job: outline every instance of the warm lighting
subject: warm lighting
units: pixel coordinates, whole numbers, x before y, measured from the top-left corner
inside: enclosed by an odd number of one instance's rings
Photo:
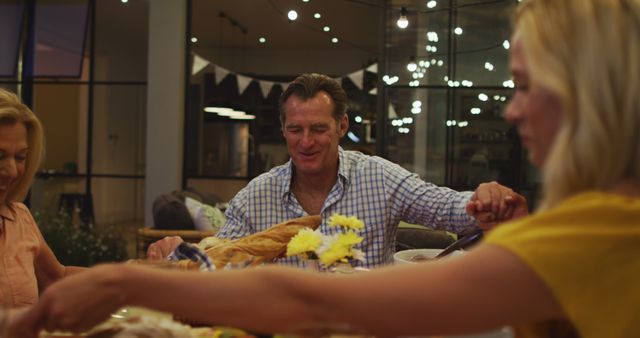
[[[331,39],[331,42],[335,44],[339,42],[338,38],[334,37]]]
[[[226,113],[234,111],[232,110],[234,109],[224,107],[208,106],[204,108],[205,113],[206,112],[219,114],[222,113]]]
[[[330,31],[330,27],[328,26],[324,26],[323,29],[324,32],[329,32]]]
[[[347,135],[350,140],[355,143],[361,142],[360,141],[360,140],[352,131],[348,131]]]
[[[198,40],[198,38],[196,37],[191,37],[190,41],[193,43],[196,43]]]
[[[408,27],[409,23],[409,22],[406,15],[407,15],[407,11],[406,7],[401,7],[401,13],[399,18],[396,23],[397,23],[397,26],[402,29],[406,29]]]
[[[288,19],[291,21],[295,21],[298,17],[298,13],[294,10],[290,10],[287,15]]]
[[[321,18],[321,14],[319,13],[315,13],[314,16],[315,19],[320,19]]]
[[[490,63],[489,62],[485,62],[484,66],[485,68],[486,69],[490,71],[493,71],[494,70],[494,66]]]
[[[229,116],[229,118],[239,120],[252,120],[256,118],[256,116],[252,115],[237,115],[233,116]]]
[[[260,43],[265,43],[266,42],[266,38],[262,37],[261,37],[258,39]]]
[[[406,69],[410,72],[414,72],[416,71],[418,66],[417,65],[414,58],[412,57],[409,63],[407,64]]]

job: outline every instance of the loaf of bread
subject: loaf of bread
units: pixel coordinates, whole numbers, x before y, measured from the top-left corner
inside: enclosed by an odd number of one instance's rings
[[[228,264],[234,265],[238,267],[253,266],[266,262],[271,261],[283,255],[290,240],[294,236],[305,227],[315,229],[321,224],[321,218],[318,214],[314,216],[307,216],[290,220],[273,226],[263,231],[241,238],[221,243],[207,249],[206,252],[218,270],[223,268]],[[197,269],[199,265],[191,261],[187,261],[180,264],[182,268]]]

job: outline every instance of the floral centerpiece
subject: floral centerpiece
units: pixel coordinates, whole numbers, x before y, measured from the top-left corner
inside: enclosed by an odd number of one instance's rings
[[[364,228],[364,223],[355,216],[346,216],[338,214],[333,214],[328,221],[328,226],[341,228],[342,232],[330,235],[323,234],[319,229],[315,230],[308,228],[301,229],[290,241],[287,246],[286,256],[298,256],[302,259],[308,261],[319,261],[324,267],[328,268],[340,263],[345,263],[349,264],[352,259],[364,261],[364,255],[362,251],[354,247],[363,241],[363,238],[357,233]]]

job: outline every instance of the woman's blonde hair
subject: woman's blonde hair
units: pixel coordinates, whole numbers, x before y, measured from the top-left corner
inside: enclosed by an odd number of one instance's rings
[[[0,88],[0,125],[11,125],[17,123],[23,123],[27,129],[29,150],[27,156],[25,166],[25,173],[16,184],[11,187],[7,195],[6,203],[19,202],[23,201],[32,183],[41,161],[44,149],[44,138],[42,125],[39,120],[31,110],[25,105],[20,100],[16,95],[4,89]]]
[[[563,109],[563,121],[543,169],[543,198],[540,209],[549,208],[573,194],[589,190],[606,190],[622,180],[629,178],[640,179],[640,148],[639,144],[640,116],[640,0],[525,0],[520,4],[515,17],[515,27],[522,44],[529,71],[531,82],[551,90],[560,98]]]

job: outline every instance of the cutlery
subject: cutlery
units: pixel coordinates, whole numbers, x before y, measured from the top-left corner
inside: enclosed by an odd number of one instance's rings
[[[463,249],[468,247],[474,244],[478,241],[483,237],[483,230],[479,229],[461,238],[445,248],[444,250],[435,257],[435,259],[443,257],[457,250]]]

